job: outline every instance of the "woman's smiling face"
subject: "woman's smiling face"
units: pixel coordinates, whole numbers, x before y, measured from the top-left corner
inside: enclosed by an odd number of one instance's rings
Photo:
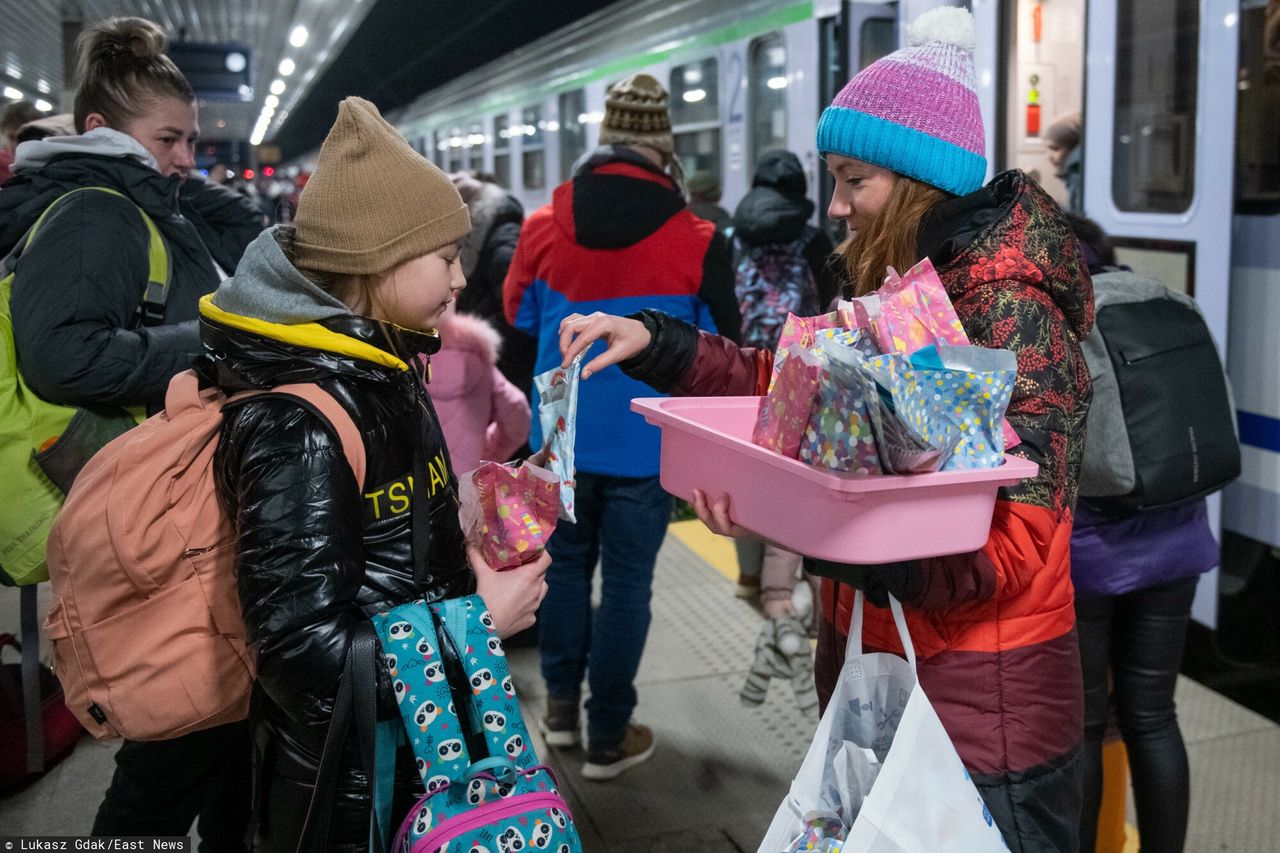
[[[855,232],[872,221],[884,207],[891,195],[897,179],[895,173],[888,169],[838,154],[825,154],[827,168],[835,180],[835,186],[828,210],[828,216],[832,219],[840,219],[846,222],[851,232]]]

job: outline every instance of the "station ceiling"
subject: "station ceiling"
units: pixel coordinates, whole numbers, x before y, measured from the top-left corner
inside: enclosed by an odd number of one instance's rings
[[[367,98],[386,113],[464,73],[495,60],[547,34],[613,4],[616,0],[471,0],[379,0],[340,55],[308,90],[305,97],[274,136],[285,159],[298,157],[318,147],[336,115],[338,101],[352,94]]]
[[[469,0],[114,0],[0,0],[0,84],[53,111],[70,110],[72,82],[64,72],[70,48],[64,55],[64,24],[76,21],[89,23],[119,14],[150,18],[165,27],[173,40],[209,43],[241,42],[252,48],[254,91],[249,102],[200,101],[202,136],[209,140],[248,139],[272,97],[271,86],[283,87],[266,127],[265,138],[278,143],[286,160],[317,148],[335,116],[338,101],[351,94],[366,97],[388,112],[429,90],[611,4],[615,0]],[[306,40],[299,46],[290,42],[299,27],[307,29]]]

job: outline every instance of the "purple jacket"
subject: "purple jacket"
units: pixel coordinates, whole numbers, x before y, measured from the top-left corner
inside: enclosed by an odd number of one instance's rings
[[[1202,500],[1162,510],[1150,511],[1126,518],[1112,518],[1091,509],[1084,500],[1078,501],[1071,541],[1071,576],[1077,595],[1085,597],[1116,595],[1201,574],[1219,563],[1219,549],[1208,523],[1206,502]]]

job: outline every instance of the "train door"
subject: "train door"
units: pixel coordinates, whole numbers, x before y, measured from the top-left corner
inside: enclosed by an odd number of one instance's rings
[[[898,2],[851,2],[843,0],[819,5],[815,10],[818,20],[818,103],[813,124],[815,128],[818,115],[834,98],[855,73],[898,47]],[[820,224],[837,244],[846,237],[844,220],[831,221],[825,213],[834,188],[833,179],[825,167],[818,163],[815,167],[817,180],[810,183]],[[812,151],[812,142],[804,150]]]
[[[1114,237],[1121,261],[1157,276],[1169,286],[1183,289],[1197,300],[1220,347],[1227,347],[1228,299],[1231,271],[1233,181],[1239,5],[1235,0],[1089,0],[1087,12],[1087,79],[1084,118],[1084,211]],[[1210,628],[1217,627],[1217,570],[1203,576],[1193,608],[1193,617]],[[1210,498],[1210,512],[1216,530],[1220,530],[1220,499]]]

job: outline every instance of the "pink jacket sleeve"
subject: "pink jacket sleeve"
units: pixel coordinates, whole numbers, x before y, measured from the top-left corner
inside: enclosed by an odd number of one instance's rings
[[[494,367],[491,416],[485,439],[485,458],[495,460],[505,460],[529,438],[531,424],[531,408],[523,393]]]

